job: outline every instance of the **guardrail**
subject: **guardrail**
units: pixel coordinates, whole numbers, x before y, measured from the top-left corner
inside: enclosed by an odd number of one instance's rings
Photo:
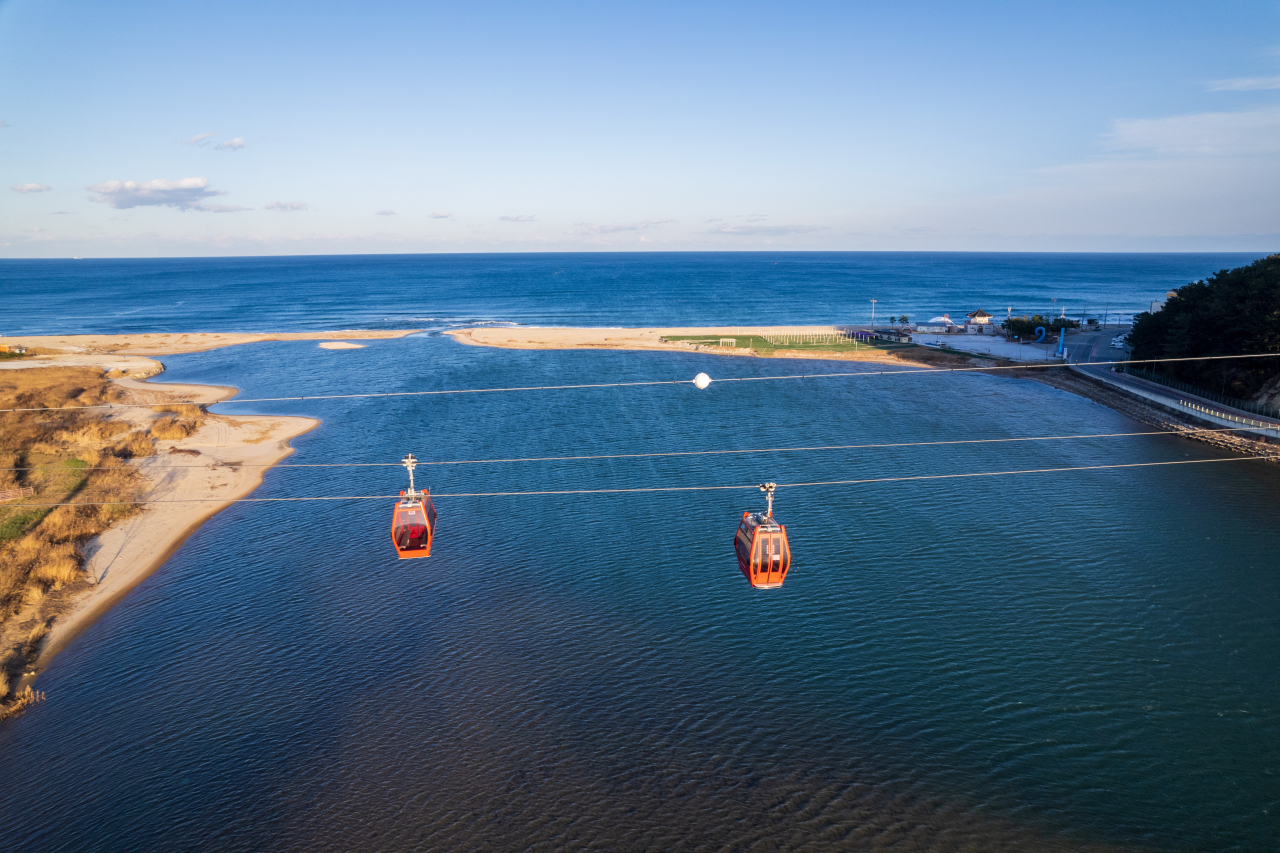
[[[1225,406],[1247,412],[1273,418],[1280,418],[1280,410],[1249,401],[1242,400],[1210,391],[1139,368],[1128,365],[1116,365],[1112,370],[1160,384],[1173,389],[1217,402]]]
[[[1189,401],[1180,399],[1179,403],[1187,408],[1201,413],[1247,426],[1280,432],[1280,424],[1274,422],[1262,421],[1255,419],[1247,418],[1234,414],[1220,411]]]

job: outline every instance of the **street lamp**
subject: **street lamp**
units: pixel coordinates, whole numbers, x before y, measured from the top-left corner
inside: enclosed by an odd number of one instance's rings
[[[871,320],[871,324],[874,329],[875,306],[878,300],[873,298],[870,301],[872,305]]]

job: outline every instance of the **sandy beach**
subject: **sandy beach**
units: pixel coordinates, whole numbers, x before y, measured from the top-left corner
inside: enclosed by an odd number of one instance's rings
[[[24,687],[67,643],[149,575],[159,568],[196,529],[235,500],[249,495],[258,486],[269,468],[293,452],[288,441],[320,424],[311,418],[207,415],[202,429],[186,439],[157,442],[157,455],[138,460],[137,467],[150,482],[148,498],[156,501],[217,498],[216,502],[180,503],[156,503],[92,540],[84,549],[86,560],[84,568],[91,586],[69,601],[53,623],[33,672],[17,686]],[[131,396],[142,401],[188,400],[211,404],[233,395],[236,389],[194,385],[166,385],[163,393],[132,379],[117,381],[140,392]]]
[[[165,562],[202,523],[258,487],[268,469],[293,452],[289,440],[316,427],[320,421],[299,417],[205,415],[200,430],[182,439],[156,441],[156,454],[133,462],[147,480],[147,497],[159,501],[201,499],[191,503],[155,503],[95,537],[83,548],[85,581],[54,593],[0,627],[0,648],[9,649],[38,619],[54,619],[37,657],[14,688],[21,689],[32,684],[46,665],[66,644]],[[96,367],[129,393],[125,402],[151,404],[191,401],[209,405],[232,397],[238,389],[230,387],[148,383],[146,379],[163,372],[163,365],[145,355],[206,351],[220,347],[271,340],[318,340],[338,344],[340,349],[361,347],[349,341],[403,337],[413,330],[386,332],[340,332],[269,334],[107,335],[4,338],[4,343],[58,349],[62,352],[0,362],[3,369],[34,369],[57,366]],[[111,415],[141,426],[158,416],[148,408],[121,409]]]
[[[664,337],[698,336],[736,338],[748,335],[772,335],[803,334],[813,327],[661,327],[639,328],[565,328],[497,327],[486,326],[445,332],[460,342],[470,345],[517,349],[586,349],[695,351],[728,356],[763,357],[750,348],[695,345],[686,341],[663,341]],[[828,351],[779,347],[769,358],[801,358],[901,364],[904,360],[893,354],[872,347],[853,351]]]

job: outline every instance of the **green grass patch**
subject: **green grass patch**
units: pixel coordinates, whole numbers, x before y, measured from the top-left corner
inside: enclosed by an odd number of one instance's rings
[[[50,512],[52,508],[36,508],[23,512],[17,512],[0,521],[0,545],[6,544],[19,538],[31,530]]]
[[[28,354],[24,354],[4,351],[0,351],[0,361],[20,359],[32,357]]]
[[[763,337],[755,335],[726,335],[722,336],[689,335],[685,336],[663,336],[666,341],[684,341],[718,348],[721,338],[733,338],[736,343],[735,349],[751,349],[761,355],[769,356],[780,350],[789,351],[835,353],[839,354],[868,351],[891,352],[914,348],[915,344],[884,341],[867,342],[841,339],[833,343],[788,343],[781,346],[776,346]]]
[[[88,462],[75,458],[58,462],[39,464],[28,478],[28,484],[36,487],[38,494],[34,500],[50,503],[60,503],[75,493],[83,486],[89,475]],[[0,507],[0,545],[16,540],[34,528],[51,511],[53,507],[28,507],[22,500]]]

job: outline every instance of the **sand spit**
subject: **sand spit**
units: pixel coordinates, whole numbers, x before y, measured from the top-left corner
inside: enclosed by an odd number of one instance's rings
[[[0,343],[52,350],[65,354],[97,354],[114,353],[140,355],[160,355],[201,352],[232,345],[269,341],[322,340],[364,340],[400,338],[421,330],[355,330],[287,333],[166,333],[123,335],[65,335],[4,337]],[[24,361],[24,366],[39,366],[40,357]]]
[[[463,344],[516,349],[587,349],[695,351],[721,355],[760,357],[755,351],[745,348],[723,347],[696,347],[687,342],[660,340],[665,336],[682,336],[735,337],[746,333],[746,329],[735,327],[604,328],[571,328],[484,327],[454,330],[445,332]],[[871,348],[854,351],[827,352],[811,350],[789,350],[781,347],[771,356],[775,358],[800,358],[902,364],[904,360],[893,354]],[[783,334],[806,331],[807,327],[751,327],[750,334],[773,333]]]
[[[365,348],[366,345],[353,343],[348,341],[326,341],[319,344],[319,348],[331,350],[341,350]]]
[[[147,498],[158,501],[200,499],[197,503],[151,503],[143,513],[127,519],[92,540],[86,548],[85,571],[93,585],[56,618],[43,646],[35,668],[37,674],[67,643],[162,565],[206,520],[257,489],[269,467],[294,452],[288,441],[318,426],[319,421],[300,417],[253,417],[209,415],[201,430],[184,440],[157,442],[158,455],[140,460],[138,467],[151,483]],[[182,388],[187,396],[170,399],[201,400],[199,392],[223,390],[197,386],[167,386]],[[23,678],[19,689],[34,680],[35,674]]]
[[[35,663],[12,689],[23,690],[67,643],[159,567],[206,520],[256,489],[271,466],[293,452],[288,441],[320,424],[311,418],[279,416],[234,416],[207,414],[199,431],[183,439],[156,441],[157,454],[134,462],[148,481],[147,498],[162,501],[197,500],[189,503],[155,503],[91,540],[84,549],[87,582],[65,590],[52,613],[44,612],[55,617]],[[235,395],[236,388],[178,384],[151,385],[144,378],[162,373],[163,365],[149,358],[85,352],[0,362],[8,370],[65,365],[90,366],[102,369],[118,385],[129,390],[128,403],[161,404],[186,400],[210,405]],[[188,352],[262,340],[333,338],[334,334],[292,335],[150,336],[154,338],[188,338],[182,345],[174,341],[156,343],[156,347],[168,346],[170,352]],[[148,409],[121,409],[112,415],[142,424],[158,416]],[[137,340],[139,336],[69,336],[58,340],[65,348],[71,340],[90,338],[109,347],[113,337]],[[12,619],[1,631],[8,649],[9,632],[24,629],[27,614]],[[400,337],[409,332],[367,333],[371,337]],[[343,333],[344,337],[363,333]]]

